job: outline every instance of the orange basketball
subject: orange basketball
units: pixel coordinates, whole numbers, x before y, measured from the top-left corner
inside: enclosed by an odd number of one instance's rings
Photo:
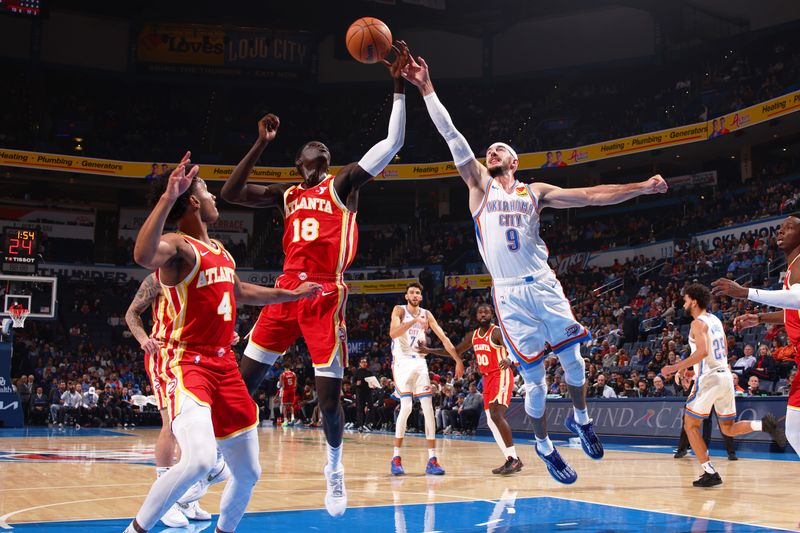
[[[392,44],[392,34],[387,25],[378,19],[370,17],[363,17],[351,24],[346,33],[346,45],[349,52],[357,61],[368,64],[379,62],[390,52]]]

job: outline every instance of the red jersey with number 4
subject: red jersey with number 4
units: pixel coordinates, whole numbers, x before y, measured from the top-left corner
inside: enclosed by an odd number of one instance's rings
[[[507,357],[505,348],[492,342],[491,338],[494,330],[497,326],[492,324],[484,335],[479,335],[479,327],[474,331],[472,339],[472,346],[480,372],[485,376],[501,372],[500,371],[499,363]]]
[[[800,311],[796,310],[784,309],[784,323],[786,331],[791,343],[795,346],[796,350],[795,359],[800,366],[800,353],[797,353],[797,348],[800,348]],[[800,257],[800,255],[789,264],[783,285],[786,290],[790,290],[790,279],[792,270]]]
[[[160,340],[172,343],[177,342],[229,349],[232,341],[236,317],[236,305],[234,291],[235,261],[219,242],[214,240],[211,246],[186,235],[181,235],[194,251],[196,259],[195,266],[186,278],[175,286],[162,285],[163,298],[159,298],[157,324]],[[155,276],[160,281],[158,271]]]
[[[352,262],[356,252],[358,236],[355,213],[349,211],[338,197],[333,186],[334,177],[330,176],[314,187],[308,189],[303,184],[290,187],[284,194],[284,224],[283,249],[285,254],[284,271],[289,272],[305,273],[311,277],[318,275],[336,277],[342,274]]]
[[[294,395],[297,387],[297,378],[295,373],[290,370],[287,370],[282,373],[280,377],[280,381],[283,395],[288,396]]]

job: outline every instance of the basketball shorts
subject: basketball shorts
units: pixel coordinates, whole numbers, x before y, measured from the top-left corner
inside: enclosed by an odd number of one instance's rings
[[[284,392],[286,393],[282,393],[281,400],[281,404],[284,405],[291,405],[295,403],[295,394],[294,392],[288,393],[290,392]]]
[[[302,336],[309,350],[314,367],[328,367],[337,366],[343,368],[347,367],[347,333],[345,321],[345,310],[348,292],[346,285],[340,281],[326,281],[309,274],[303,281],[295,273],[281,275],[276,281],[275,287],[292,290],[306,281],[321,283],[323,290],[317,298],[264,306],[252,331],[245,355],[255,360],[273,364],[277,355],[281,355]]]
[[[791,383],[789,397],[787,407],[794,410],[800,411],[800,371],[795,376]]]
[[[731,420],[736,418],[735,393],[732,374],[725,368],[720,370],[704,374],[695,380],[694,386],[685,406],[686,412],[689,416],[702,419],[708,418],[713,406],[719,420]]]
[[[562,287],[552,270],[547,269],[531,275],[517,278],[494,279],[492,293],[498,319],[506,346],[520,365],[522,371],[533,366],[538,365],[549,351],[558,354],[573,345],[590,340],[591,335],[587,328],[576,321]]]
[[[184,343],[162,348],[162,358],[167,358],[161,368],[161,379],[166,391],[167,407],[172,420],[178,415],[184,402],[189,397],[201,405],[210,407],[216,439],[224,439],[235,436],[255,427],[258,423],[258,409],[248,392],[247,388],[239,372],[235,354],[230,349],[221,355],[217,354],[218,348],[207,346],[188,346]]]
[[[426,396],[431,396],[432,392],[429,373],[426,361],[424,357],[407,357],[409,358],[395,359],[392,366],[394,383],[398,396],[403,397],[413,396],[415,398]]]
[[[167,408],[166,392],[159,373],[159,354],[149,354],[145,353],[145,369],[152,386],[154,395],[156,399],[158,409],[162,410]]]
[[[488,410],[491,403],[496,403],[509,407],[514,383],[513,372],[509,369],[498,371],[483,376],[483,389],[484,409]]]

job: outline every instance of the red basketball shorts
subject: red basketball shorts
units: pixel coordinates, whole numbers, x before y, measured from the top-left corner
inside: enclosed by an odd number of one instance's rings
[[[290,392],[286,392],[282,393],[281,400],[281,404],[285,405],[290,404],[294,404],[295,400],[295,395],[294,391]]]
[[[302,336],[308,348],[315,367],[347,366],[347,334],[345,320],[345,310],[348,291],[346,285],[340,281],[323,281],[310,275],[303,281],[294,274],[283,274],[277,280],[274,287],[293,290],[306,281],[321,283],[323,290],[317,298],[264,306],[250,335],[250,339],[245,354],[257,360],[269,361],[269,354],[282,354]]]
[[[213,347],[187,346],[184,342],[162,350],[162,357],[166,354],[167,359],[161,363],[161,383],[165,385],[167,404],[171,420],[177,416],[184,402],[190,399],[210,408],[216,439],[222,439],[232,437],[255,427],[258,423],[258,408],[250,396],[238,369],[235,354],[229,349],[220,356]]]
[[[498,403],[502,405],[509,406],[513,388],[513,372],[509,369],[499,371],[483,376],[483,388],[484,408],[488,411],[490,403]]]
[[[145,353],[145,369],[152,386],[154,395],[156,399],[158,408],[160,410],[167,408],[167,401],[165,387],[161,379],[159,372],[159,363],[160,359],[158,354],[149,354]]]

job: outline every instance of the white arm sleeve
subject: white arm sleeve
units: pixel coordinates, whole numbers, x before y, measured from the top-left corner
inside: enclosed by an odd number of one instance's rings
[[[424,96],[425,103],[430,116],[436,127],[447,143],[453,157],[454,162],[457,167],[462,166],[474,159],[474,155],[467,141],[461,133],[456,129],[448,112],[439,100],[435,92]]]
[[[775,290],[749,289],[748,294],[748,299],[755,302],[780,308],[787,309],[800,310],[800,284],[794,284],[787,290]]]
[[[393,102],[389,123],[388,133],[387,137],[376,144],[364,155],[357,164],[368,173],[373,176],[379,175],[391,161],[403,145],[405,132],[406,122],[405,94],[394,93]]]

